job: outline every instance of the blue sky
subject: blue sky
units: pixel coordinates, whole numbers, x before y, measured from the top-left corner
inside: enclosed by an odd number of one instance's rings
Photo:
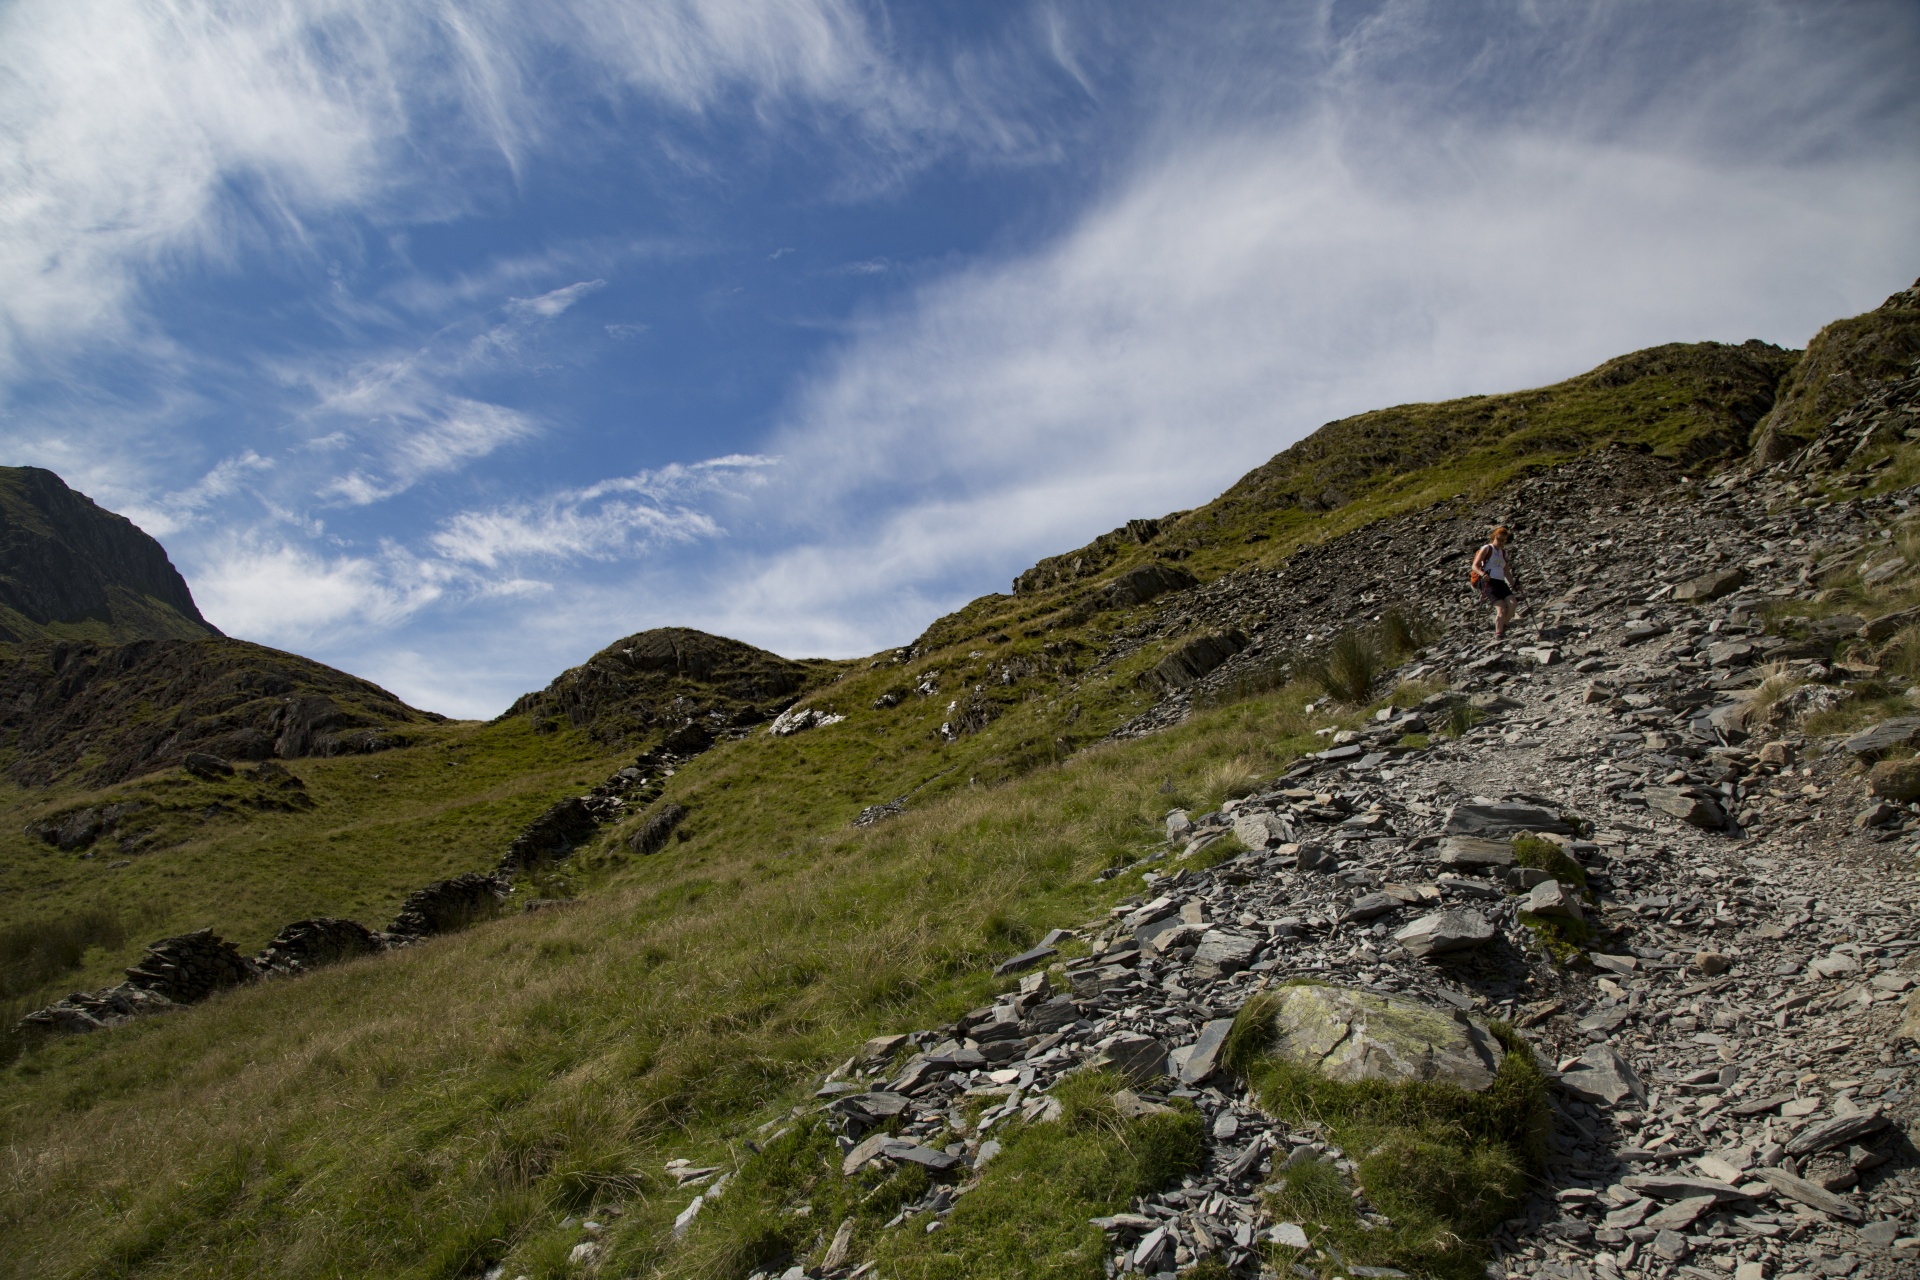
[[[146,0],[10,0],[0,23],[0,462],[47,466],[162,539],[216,625],[369,676],[429,709],[486,716],[617,637],[650,625],[696,625],[794,655],[858,655],[908,641],[935,616],[1126,520],[1196,505],[1325,420],[1392,403],[1536,385],[1658,341],[1760,338],[1800,346],[1823,321],[1869,308],[1920,271],[1920,9],[1909,3],[1407,3],[878,3],[873,0]]]

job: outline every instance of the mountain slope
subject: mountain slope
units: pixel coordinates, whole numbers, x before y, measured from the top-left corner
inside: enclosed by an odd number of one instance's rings
[[[406,1276],[645,1274],[745,1277],[824,1263],[843,1221],[842,1274],[868,1260],[895,1276],[1105,1275],[1112,1241],[1087,1219],[1129,1210],[1140,1193],[1181,1228],[1220,1212],[1183,1120],[1149,1125],[1103,1093],[1051,1127],[1000,1091],[1044,1084],[974,1078],[899,1118],[932,1151],[991,1135],[1007,1147],[956,1207],[909,1161],[843,1178],[837,1115],[814,1092],[872,1033],[917,1031],[920,1050],[963,1036],[1018,988],[989,967],[1059,926],[1118,936],[1132,907],[1177,892],[1228,932],[1258,928],[1299,971],[1428,986],[1433,976],[1342,913],[1364,886],[1296,866],[1174,864],[1161,840],[1168,808],[1203,815],[1244,794],[1362,841],[1428,829],[1440,780],[1456,795],[1514,782],[1472,772],[1477,757],[1524,760],[1557,792],[1579,758],[1581,803],[1647,837],[1665,829],[1646,801],[1674,772],[1703,789],[1722,754],[1670,754],[1730,670],[1714,650],[1818,654],[1845,718],[1910,710],[1900,694],[1906,643],[1820,640],[1803,619],[1848,608],[1899,618],[1920,587],[1900,565],[1901,507],[1874,495],[1920,478],[1906,383],[1864,383],[1841,472],[1759,473],[1743,451],[1793,353],[1706,344],[1643,352],[1549,389],[1359,415],[1284,453],[1205,508],[1138,524],[934,623],[915,645],[861,663],[802,665],[793,690],[680,691],[706,638],[656,636],[659,667],[641,679],[618,644],[493,726],[425,726],[413,746],[299,766],[339,794],[326,838],[352,844],[356,821],[383,824],[383,851],[413,853],[450,742],[531,768],[549,748],[581,754],[514,798],[520,815],[591,780],[622,749],[800,696],[777,726],[737,724],[704,752],[675,759],[652,809],[607,824],[560,867],[575,901],[294,981],[261,984],[112,1032],[39,1046],[7,1069],[0,1138],[10,1188],[0,1274]],[[1544,584],[1527,635],[1559,662],[1444,640],[1398,700],[1416,702],[1450,679],[1515,691],[1509,723],[1453,748],[1372,718],[1391,680],[1350,708],[1288,678],[1287,652],[1401,604],[1463,618],[1460,555],[1477,524],[1509,516]],[[1235,1007],[1196,976],[1178,997],[1165,985],[1181,968],[1149,959],[1145,978],[1104,1002],[1054,971],[1095,1031],[1074,1031],[1067,1059],[1082,1063],[1100,1038],[1136,1026],[1183,1036]],[[1602,999],[1595,974],[1556,962],[1520,932],[1527,962],[1445,970],[1453,995],[1546,1020]],[[1672,896],[1649,926],[1663,958],[1709,877],[1729,918],[1749,916],[1745,863],[1688,834],[1674,884],[1655,855],[1624,859],[1638,889]],[[1841,752],[1824,751],[1803,792],[1776,785],[1791,858],[1871,855],[1838,801],[1862,788]],[[1297,795],[1277,780],[1336,731],[1451,763],[1413,792],[1326,760]],[[1100,742],[1148,709],[1180,704],[1195,666],[1217,653],[1260,668],[1173,727],[1132,741]],[[1664,601],[1686,576],[1729,566],[1755,576],[1752,595],[1698,616]],[[1661,1049],[1693,1056],[1717,995],[1672,996],[1661,970]],[[1570,646],[1635,672],[1612,703],[1586,701],[1564,655]],[[1411,844],[1345,868],[1371,889],[1428,873]],[[296,857],[320,829],[279,842],[229,843],[201,871],[215,882],[248,854]],[[1556,1153],[1633,1135],[1563,1106]],[[1572,1200],[1537,1202],[1520,1245],[1544,1258],[1577,1237],[1529,1234]],[[634,843],[668,806],[685,810],[681,842]],[[1580,1048],[1572,1016],[1535,1033],[1542,1047]],[[1271,1128],[1224,1079],[1243,1132]],[[1655,653],[1624,634],[1630,614],[1649,612]],[[418,789],[398,798],[372,775],[393,766]],[[1677,1147],[1707,1114],[1662,1117]],[[1267,919],[1283,889],[1298,890],[1297,918]],[[1850,1079],[1868,1074],[1843,1046],[1831,1059]],[[1063,940],[1056,961],[1089,953],[1085,937]]]
[[[159,544],[122,516],[103,510],[52,472],[32,467],[0,467],[0,641],[79,640],[114,643],[143,639],[196,639],[220,634],[200,615],[187,586]]]

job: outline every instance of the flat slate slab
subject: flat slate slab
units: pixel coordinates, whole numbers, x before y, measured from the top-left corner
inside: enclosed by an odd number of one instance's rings
[[[1702,603],[1718,600],[1736,590],[1747,582],[1744,568],[1734,568],[1706,573],[1680,583],[1675,587],[1672,598],[1677,602],[1689,602]]]
[[[1652,808],[1704,829],[1719,829],[1725,825],[1725,813],[1713,799],[1694,794],[1690,788],[1650,787],[1644,793],[1647,804]]]
[[[1909,745],[1920,735],[1920,718],[1902,717],[1885,721],[1847,739],[1843,745],[1846,750],[1857,755],[1872,754],[1895,747]]]
[[[1452,807],[1445,818],[1444,835],[1495,836],[1510,836],[1530,832],[1543,832],[1566,835],[1575,835],[1574,829],[1556,813],[1536,806],[1512,803],[1461,803]]]
[[[1446,865],[1464,867],[1512,867],[1515,863],[1515,856],[1510,842],[1473,836],[1456,835],[1447,837],[1440,846],[1439,861]]]
[[[1592,1103],[1614,1105],[1629,1097],[1644,1103],[1647,1096],[1645,1085],[1629,1063],[1617,1051],[1604,1044],[1588,1049],[1578,1060],[1575,1066],[1559,1076],[1560,1087],[1576,1098]]]
[[[1776,1193],[1838,1218],[1855,1223],[1864,1222],[1864,1213],[1856,1203],[1777,1167],[1754,1170],[1755,1176],[1772,1186]]]
[[[1182,1053],[1178,1065],[1177,1076],[1184,1084],[1198,1084],[1210,1077],[1219,1067],[1234,1020],[1227,1018],[1210,1020],[1205,1023],[1195,1044]]]
[[[1057,954],[1057,948],[1042,944],[1002,962],[994,970],[995,976],[1006,976],[1024,971]]]
[[[1748,1198],[1739,1188],[1718,1180],[1659,1174],[1628,1175],[1620,1181],[1626,1189],[1659,1200],[1677,1200],[1708,1196],[1724,1203]]]

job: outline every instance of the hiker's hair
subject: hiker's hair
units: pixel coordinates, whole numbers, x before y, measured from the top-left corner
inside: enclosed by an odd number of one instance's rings
[[[1488,537],[1488,542],[1497,542],[1500,535],[1510,533],[1509,526],[1502,524],[1493,527],[1489,530]]]

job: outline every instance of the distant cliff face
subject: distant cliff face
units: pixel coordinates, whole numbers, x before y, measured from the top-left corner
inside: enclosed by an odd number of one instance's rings
[[[201,639],[221,634],[200,615],[186,584],[159,543],[124,517],[103,509],[52,472],[38,468],[0,468],[0,640],[15,642],[49,639],[116,643],[144,639]]]

